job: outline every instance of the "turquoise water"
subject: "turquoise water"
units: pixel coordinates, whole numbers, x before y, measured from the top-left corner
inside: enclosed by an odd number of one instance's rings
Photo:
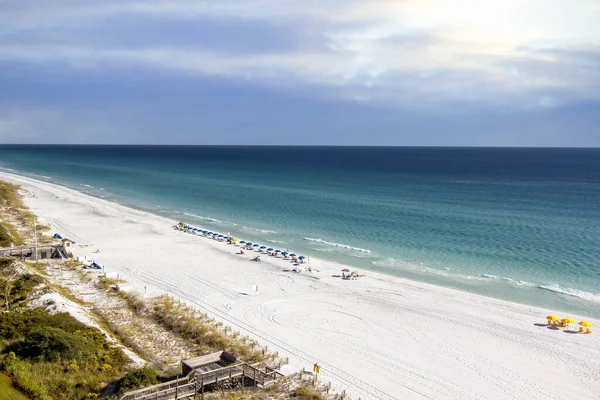
[[[370,148],[310,147],[157,147],[130,146],[46,147],[4,146],[0,148],[0,166],[147,211],[275,247],[288,248],[305,255],[341,262],[362,270],[373,270],[547,308],[600,316],[600,149]]]

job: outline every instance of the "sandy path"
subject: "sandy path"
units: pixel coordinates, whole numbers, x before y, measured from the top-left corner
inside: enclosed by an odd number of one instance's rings
[[[540,309],[407,280],[371,273],[363,280],[346,281],[333,277],[343,266],[312,259],[311,265],[320,272],[287,273],[290,263],[263,255],[267,262],[255,263],[248,261],[252,255],[236,256],[237,247],[173,230],[174,221],[131,209],[52,184],[1,173],[0,178],[21,184],[36,196],[27,197],[27,204],[55,230],[95,247],[77,248],[75,254],[92,256],[109,271],[116,271],[136,289],[149,294],[169,293],[203,309],[213,316],[272,349],[289,356],[294,366],[310,369],[315,361],[322,365],[322,378],[329,380],[340,391],[345,390],[355,399],[429,398],[434,399],[589,399],[600,398],[600,332],[589,335],[572,334],[537,326],[551,310]]]

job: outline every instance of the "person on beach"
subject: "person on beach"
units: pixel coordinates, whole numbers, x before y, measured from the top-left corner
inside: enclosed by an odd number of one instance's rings
[[[239,254],[242,255],[246,253],[242,250],[244,249],[240,249],[240,252],[239,252],[235,254]]]
[[[259,256],[257,256],[253,259],[252,260],[252,261],[259,262],[261,261]]]

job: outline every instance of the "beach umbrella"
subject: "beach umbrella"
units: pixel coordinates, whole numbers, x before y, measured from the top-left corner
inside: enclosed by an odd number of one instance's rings
[[[209,232],[211,231],[207,232],[208,235],[212,235],[213,233],[214,232]]]
[[[567,324],[575,323],[574,322],[574,320],[570,318],[565,318],[560,321]]]
[[[247,242],[245,243],[249,246],[252,246],[254,244],[251,242]]]
[[[592,327],[592,323],[588,321],[583,321],[579,322],[580,327],[581,326],[588,327]]]
[[[261,245],[257,244],[253,244],[253,247],[258,247]]]
[[[271,248],[268,248],[267,251],[272,251],[275,249]]]
[[[260,246],[260,249],[266,249],[267,247],[263,245],[264,246]]]
[[[281,253],[281,250],[277,250],[279,249],[275,250],[275,253]]]
[[[350,272],[350,270],[346,268],[341,270],[343,272]]]
[[[244,240],[238,242],[241,244],[245,244],[246,242],[247,241],[242,241]]]
[[[287,255],[290,254],[286,251],[282,252],[283,255]]]
[[[301,260],[305,259],[307,257],[303,256],[299,256],[298,258]]]
[[[296,257],[296,254],[293,253],[289,255],[292,257]]]
[[[552,321],[557,321],[560,319],[556,316],[554,315],[550,315],[546,317],[547,320]]]

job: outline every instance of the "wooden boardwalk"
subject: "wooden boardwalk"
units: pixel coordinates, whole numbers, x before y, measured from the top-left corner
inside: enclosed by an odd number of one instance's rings
[[[197,395],[203,396],[205,390],[209,387],[213,390],[222,390],[237,387],[255,386],[256,387],[267,387],[277,379],[283,376],[281,373],[268,367],[260,367],[247,364],[243,362],[239,362],[235,364],[206,372],[198,370],[191,371],[186,377],[172,381],[125,393],[119,400],[167,400],[190,399]]]
[[[35,259],[36,247],[29,245],[24,246],[0,248],[0,257],[15,257],[23,259]],[[58,259],[67,258],[67,254],[62,245],[53,244],[55,245],[41,245],[37,246],[37,259],[45,259],[49,258]]]

